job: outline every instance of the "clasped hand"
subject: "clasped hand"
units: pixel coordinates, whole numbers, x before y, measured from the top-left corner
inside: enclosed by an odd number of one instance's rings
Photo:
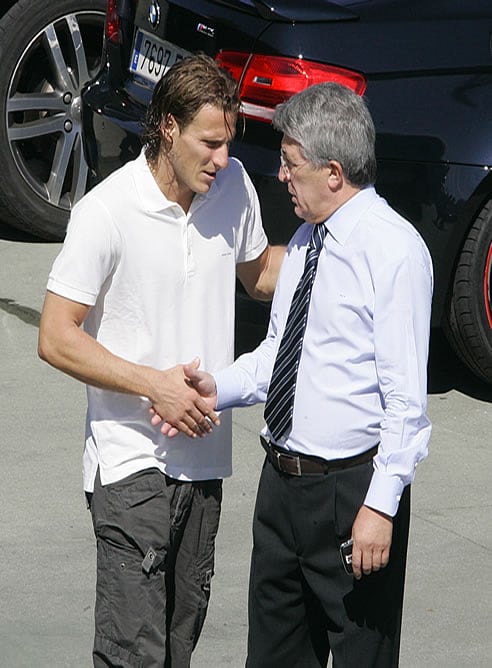
[[[151,416],[151,422],[153,426],[161,425],[160,429],[161,433],[171,438],[181,432],[192,438],[201,437],[212,431],[213,427],[220,425],[220,420],[215,411],[217,397],[215,381],[211,374],[199,370],[200,360],[196,358],[188,364],[179,365],[168,372],[173,375],[172,390],[175,397],[171,404],[152,401]]]

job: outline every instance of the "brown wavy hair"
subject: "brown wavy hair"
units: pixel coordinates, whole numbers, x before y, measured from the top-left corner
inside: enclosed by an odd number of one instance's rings
[[[183,59],[169,69],[156,85],[144,122],[142,138],[146,157],[151,162],[157,159],[163,140],[161,129],[163,121],[172,115],[181,130],[191,123],[202,107],[208,104],[223,110],[224,115],[231,113],[237,118],[240,105],[237,82],[209,56],[200,53]],[[166,152],[171,149],[171,141],[165,147]]]

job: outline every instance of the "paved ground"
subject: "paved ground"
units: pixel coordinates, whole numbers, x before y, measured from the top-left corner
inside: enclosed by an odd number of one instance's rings
[[[0,226],[0,493],[1,522],[0,545],[0,668],[90,668],[94,574],[94,545],[89,515],[84,506],[80,469],[85,398],[83,387],[36,360],[37,331],[47,273],[59,246],[26,239]],[[432,334],[429,409],[434,425],[430,458],[420,466],[413,490],[413,510],[401,664],[402,668],[483,668],[492,666],[492,603],[491,460],[492,390],[471,378],[455,360],[439,332]],[[256,438],[262,421],[260,408],[252,408],[234,413],[234,445],[235,475],[225,483],[225,495],[210,613],[192,667],[239,668],[244,665],[246,626],[246,595],[250,542],[250,519],[262,454]]]

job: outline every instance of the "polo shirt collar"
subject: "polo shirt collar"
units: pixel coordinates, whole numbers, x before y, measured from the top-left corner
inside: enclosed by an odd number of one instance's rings
[[[332,237],[341,245],[345,244],[353,231],[359,223],[361,218],[368,208],[372,206],[378,198],[378,196],[373,186],[367,186],[354,195],[330,216],[324,223]]]
[[[143,148],[140,154],[134,163],[134,175],[137,191],[145,209],[149,212],[158,212],[163,211],[177,207],[181,210],[181,206],[177,203],[167,199],[158,186],[151,172],[145,156]],[[190,209],[190,213],[201,205],[208,197],[212,196],[217,186],[214,181],[209,191],[205,194],[195,194]]]

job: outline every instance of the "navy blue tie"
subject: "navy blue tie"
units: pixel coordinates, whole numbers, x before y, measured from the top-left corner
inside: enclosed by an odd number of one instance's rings
[[[283,336],[279,347],[270,382],[265,407],[264,416],[269,430],[274,441],[278,441],[291,427],[298,367],[300,359],[308,313],[312,287],[316,273],[319,255],[327,232],[327,227],[323,223],[314,225],[310,241],[307,249],[304,270],[293,296]]]

